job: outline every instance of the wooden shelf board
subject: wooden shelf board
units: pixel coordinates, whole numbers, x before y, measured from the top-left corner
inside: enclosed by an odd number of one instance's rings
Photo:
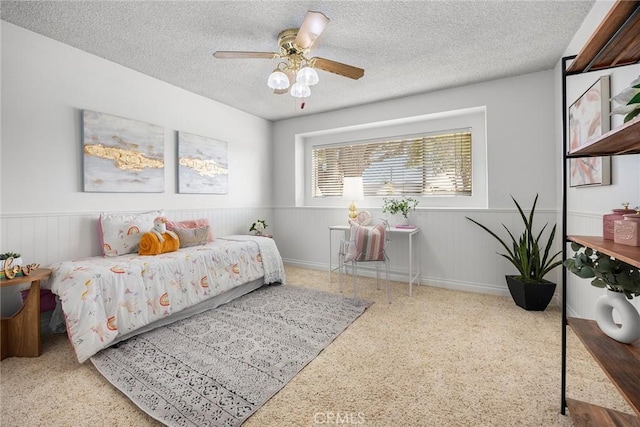
[[[640,417],[640,340],[632,344],[622,344],[605,335],[600,329],[595,321],[577,318],[568,318],[568,323],[592,356],[632,408]]]
[[[567,406],[575,426],[580,427],[594,427],[615,426],[640,427],[640,418],[634,416],[629,414],[580,401],[572,399],[566,399]]]
[[[572,235],[567,237],[569,240],[603,253],[607,254],[617,259],[639,268],[640,268],[640,247],[637,247],[618,244],[611,240],[606,240],[601,237],[595,236],[582,236]]]
[[[567,74],[573,74],[636,63],[640,60],[640,13],[636,13],[625,29],[616,34],[620,28],[634,13],[640,5],[640,1],[617,1],[599,26],[567,69]],[[603,48],[603,52],[588,71],[587,69],[589,65]],[[615,35],[615,41],[607,45]]]
[[[577,149],[569,152],[566,157],[606,156],[609,155],[636,154],[640,153],[640,116],[610,131]]]

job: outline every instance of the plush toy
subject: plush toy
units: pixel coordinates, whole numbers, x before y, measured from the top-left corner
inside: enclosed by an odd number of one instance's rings
[[[167,230],[166,223],[167,225],[167,219],[164,217],[156,217],[154,220],[154,226],[150,232],[154,233],[158,238],[161,243],[165,241],[163,235],[166,233],[170,235],[173,239],[179,239],[176,233],[172,231]]]
[[[150,231],[143,234],[140,243],[138,254],[141,255],[154,255],[162,253],[175,251],[179,249],[179,238],[175,232],[167,230],[166,226],[167,220],[165,217],[158,217],[154,219],[154,226]]]

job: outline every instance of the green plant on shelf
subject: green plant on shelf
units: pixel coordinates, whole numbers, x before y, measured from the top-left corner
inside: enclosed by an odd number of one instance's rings
[[[564,261],[564,264],[570,272],[581,278],[593,278],[591,285],[600,288],[606,288],[612,291],[623,293],[629,300],[640,295],[640,269],[610,256],[579,244],[575,242],[571,242],[571,247],[574,252],[574,256]]]
[[[611,100],[619,105],[612,109],[612,114],[620,114],[625,115],[623,122],[625,123],[640,115],[640,76],[631,82],[630,86],[611,98]]]

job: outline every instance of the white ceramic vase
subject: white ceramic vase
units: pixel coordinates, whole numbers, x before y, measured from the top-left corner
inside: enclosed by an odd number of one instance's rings
[[[392,227],[400,225],[409,225],[409,220],[406,216],[405,218],[401,213],[397,213],[399,214],[388,215],[386,219],[390,227]]]
[[[601,330],[608,336],[620,342],[627,344],[633,343],[640,338],[640,314],[626,297],[624,293],[607,290],[607,293],[596,300],[596,314],[596,321]],[[620,316],[620,327],[613,321],[613,312],[614,308]]]

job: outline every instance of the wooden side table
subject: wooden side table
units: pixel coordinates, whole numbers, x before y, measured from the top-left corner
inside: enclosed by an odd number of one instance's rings
[[[0,287],[12,286],[27,283],[31,284],[27,297],[19,311],[11,317],[2,317],[0,321],[0,334],[1,338],[0,347],[0,360],[13,356],[26,357],[37,357],[41,355],[40,324],[40,281],[49,277],[53,271],[49,269],[41,268],[31,272],[29,276],[20,276],[13,279],[0,280]]]

